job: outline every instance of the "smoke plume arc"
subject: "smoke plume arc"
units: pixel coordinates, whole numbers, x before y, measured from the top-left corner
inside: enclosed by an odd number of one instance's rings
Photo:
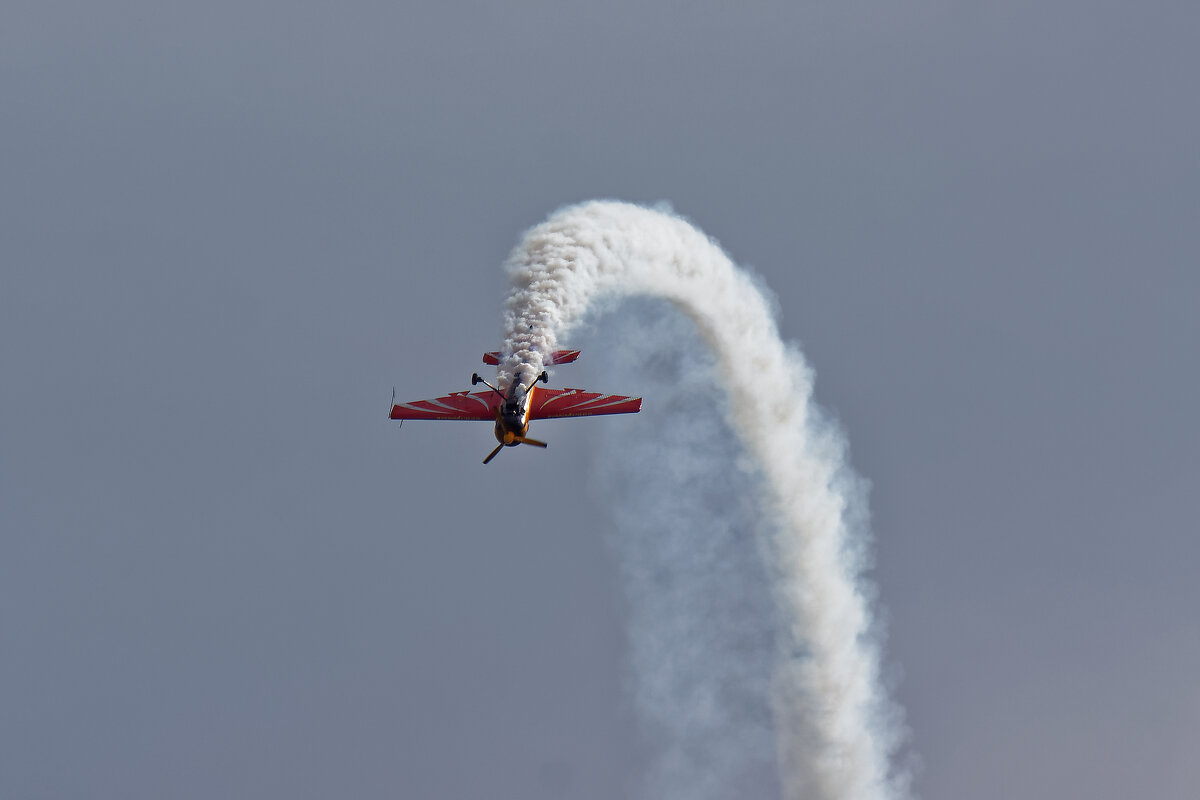
[[[882,800],[906,795],[905,780],[889,766],[900,739],[899,714],[881,687],[878,630],[872,619],[869,587],[862,578],[869,544],[865,528],[851,524],[853,491],[842,436],[822,418],[812,399],[813,374],[798,349],[780,340],[770,300],[751,275],[735,265],[716,243],[683,219],[667,211],[611,201],[593,201],[562,209],[525,234],[506,262],[511,287],[504,308],[505,335],[498,378],[501,384],[530,381],[543,370],[543,355],[558,349],[564,336],[589,315],[627,297],[646,296],[668,300],[691,321],[710,354],[726,396],[722,409],[756,475],[754,537],[777,618],[768,691],[780,785],[786,800]]]

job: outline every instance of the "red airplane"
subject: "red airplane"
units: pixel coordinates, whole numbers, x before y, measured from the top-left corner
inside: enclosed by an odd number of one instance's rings
[[[524,444],[545,448],[547,443],[526,437],[530,420],[568,417],[634,413],[640,410],[641,398],[593,393],[571,388],[560,389],[536,388],[536,382],[548,383],[548,374],[544,371],[525,387],[521,379],[515,380],[505,394],[475,373],[471,377],[472,386],[483,382],[491,391],[474,393],[463,391],[434,399],[395,404],[394,399],[389,418],[397,420],[460,420],[495,421],[494,433],[499,444],[482,462],[487,465],[505,446]],[[581,352],[577,350],[562,350],[553,352],[545,364],[556,365],[574,362]],[[484,353],[483,362],[490,365],[499,365],[500,352]]]

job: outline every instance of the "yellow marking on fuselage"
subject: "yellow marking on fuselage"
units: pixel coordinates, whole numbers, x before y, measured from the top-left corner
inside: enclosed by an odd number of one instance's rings
[[[496,420],[494,434],[499,443],[509,446],[514,446],[519,443],[515,439],[525,437],[528,431],[533,395],[537,388],[532,387],[521,399],[522,414],[519,428],[510,426],[507,421],[503,418],[502,405],[496,407]]]

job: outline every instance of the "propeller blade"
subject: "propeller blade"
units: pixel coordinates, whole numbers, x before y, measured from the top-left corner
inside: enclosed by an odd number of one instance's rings
[[[521,437],[515,437],[515,441],[519,442],[519,443],[531,445],[543,448],[548,447],[547,443],[537,440]]]
[[[482,463],[486,465],[503,449],[504,445],[500,444],[484,459]]]

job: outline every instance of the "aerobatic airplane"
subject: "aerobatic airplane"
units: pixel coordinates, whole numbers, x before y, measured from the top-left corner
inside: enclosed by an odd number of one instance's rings
[[[396,420],[461,420],[494,421],[494,433],[499,444],[482,462],[487,465],[505,446],[524,444],[545,448],[547,443],[526,437],[531,420],[569,417],[633,413],[640,411],[641,398],[593,393],[571,388],[553,389],[536,387],[536,382],[548,383],[548,374],[544,371],[525,386],[520,376],[504,393],[476,374],[471,375],[472,386],[482,383],[490,390],[485,392],[462,391],[434,399],[396,404],[394,398],[389,418]],[[574,362],[581,352],[577,350],[558,350],[544,362],[550,366]],[[500,352],[488,352],[483,355],[484,364],[499,365]]]

